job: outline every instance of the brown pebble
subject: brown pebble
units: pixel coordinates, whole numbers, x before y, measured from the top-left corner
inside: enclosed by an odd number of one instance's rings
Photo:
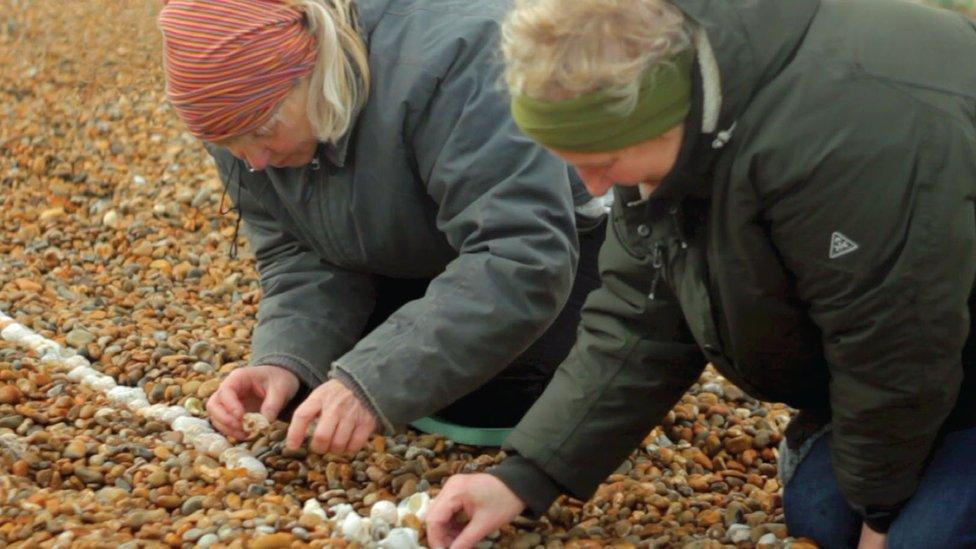
[[[5,384],[0,386],[0,404],[10,404],[14,405],[18,404],[23,400],[24,396],[21,390],[13,385]]]
[[[157,498],[156,502],[159,506],[164,508],[170,510],[180,507],[181,503],[181,498],[176,495],[164,495]]]
[[[727,439],[724,444],[727,451],[733,454],[740,454],[748,449],[752,448],[752,438],[747,435],[742,435],[731,439]]]
[[[289,548],[296,539],[292,534],[279,532],[279,533],[268,534],[259,536],[252,541],[249,546],[250,549],[284,549]]]
[[[13,465],[11,469],[12,473],[16,476],[22,477],[26,477],[29,472],[29,467],[27,463],[23,460],[17,460]]]

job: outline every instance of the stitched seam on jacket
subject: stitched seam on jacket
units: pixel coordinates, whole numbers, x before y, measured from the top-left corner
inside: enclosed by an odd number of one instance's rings
[[[616,378],[621,372],[631,359],[637,346],[645,338],[637,337],[628,347],[623,360],[619,361],[617,369],[600,388],[589,402],[590,405],[588,410],[576,423],[557,444],[553,445],[551,450],[543,463],[543,468],[547,467],[551,462],[556,461],[565,466],[565,462],[560,455],[560,449],[565,446],[566,442],[573,437],[579,428],[592,413],[592,405],[605,390]]]

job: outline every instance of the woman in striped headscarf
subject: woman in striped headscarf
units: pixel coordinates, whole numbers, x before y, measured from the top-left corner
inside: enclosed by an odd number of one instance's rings
[[[497,85],[500,69],[495,53],[499,21],[507,6],[502,0],[461,3],[449,0],[308,0],[170,0],[158,18],[164,37],[168,96],[178,115],[214,156],[225,187],[236,203],[260,272],[263,291],[249,367],[233,371],[207,403],[212,422],[223,432],[242,437],[243,412],[259,410],[272,420],[291,402],[296,404],[287,438],[288,447],[298,447],[311,423],[317,422],[310,446],[313,451],[356,451],[377,428],[387,432],[409,422],[468,443],[496,444],[536,398],[572,344],[583,298],[596,285],[595,256],[602,239],[602,205],[594,204],[565,163],[521,135],[509,116],[507,99]],[[591,228],[578,238],[573,204]]]

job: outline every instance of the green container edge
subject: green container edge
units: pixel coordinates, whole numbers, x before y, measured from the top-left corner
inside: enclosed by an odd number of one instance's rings
[[[501,446],[513,428],[481,428],[465,426],[429,416],[410,423],[412,427],[425,433],[442,435],[453,440],[457,443],[475,446]]]

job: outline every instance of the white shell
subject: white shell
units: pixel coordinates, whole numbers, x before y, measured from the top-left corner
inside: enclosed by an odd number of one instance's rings
[[[190,441],[197,450],[214,457],[220,456],[222,452],[230,448],[230,444],[222,435],[215,433],[202,433],[191,437]]]
[[[144,392],[140,388],[123,386],[117,386],[106,392],[106,395],[110,401],[117,404],[127,406],[131,403],[139,400],[146,401],[146,406],[149,406]]]
[[[171,424],[173,429],[188,434],[199,434],[213,432],[208,421],[206,419],[198,418],[187,415],[187,416],[176,417]]]
[[[163,416],[167,407],[165,404],[157,403],[151,405],[143,410],[142,414],[147,418],[159,421],[163,421]]]
[[[60,355],[61,347],[56,343],[52,341],[41,338],[41,341],[36,345],[32,345],[32,348],[41,355],[50,357],[51,358],[55,358]]]
[[[430,504],[430,497],[424,492],[418,492],[399,502],[401,503],[398,506],[398,519],[397,524],[400,525],[400,522],[405,514],[414,514],[419,520],[424,520],[426,515],[427,510]]]
[[[236,447],[230,447],[221,454],[221,460],[231,468],[233,464],[245,456],[249,455],[246,449]]]
[[[382,549],[417,549],[419,546],[419,532],[410,528],[393,528],[385,538],[377,544]]]
[[[87,366],[90,367],[90,363],[87,359],[80,355],[76,355],[71,357],[64,359],[63,363],[64,367],[70,369],[74,369]]]
[[[340,527],[341,534],[348,540],[355,541],[366,544],[370,539],[370,523],[369,519],[365,519],[356,513],[351,511],[343,520]]]
[[[115,380],[109,376],[101,374],[88,376],[81,381],[81,383],[99,391],[105,392],[117,386]]]
[[[244,430],[248,435],[252,436],[256,435],[270,427],[270,423],[265,416],[259,413],[245,413],[242,421]]]
[[[331,506],[329,510],[333,513],[333,517],[336,522],[341,521],[345,519],[348,515],[354,511],[353,505],[342,503]]]
[[[146,398],[134,398],[125,403],[125,404],[128,409],[134,412],[139,412],[144,409],[148,407],[150,404]]]
[[[190,417],[190,414],[182,406],[169,406],[161,413],[161,420],[171,424],[177,419],[181,417]]]
[[[34,333],[30,333],[25,337],[23,339],[23,344],[29,347],[33,350],[37,351],[42,347],[46,346],[48,340],[38,334]]]
[[[236,467],[246,469],[252,478],[263,479],[267,478],[268,474],[266,467],[259,460],[249,455],[243,457],[236,462]]]
[[[100,373],[87,364],[76,367],[70,370],[65,376],[72,381],[79,382],[82,380],[98,374]]]
[[[385,538],[391,530],[391,525],[383,520],[377,520],[370,518],[370,534],[372,540],[380,540]]]
[[[325,511],[322,507],[318,500],[311,498],[305,502],[302,511],[303,514],[309,514],[317,516],[324,520],[327,520],[327,515]]]
[[[392,502],[385,500],[381,500],[374,503],[370,511],[370,518],[375,521],[381,521],[391,525],[396,524],[398,517],[396,505]]]
[[[29,332],[24,326],[18,323],[15,323],[8,326],[1,331],[0,332],[0,336],[9,341],[16,343],[20,343],[22,340]]]

